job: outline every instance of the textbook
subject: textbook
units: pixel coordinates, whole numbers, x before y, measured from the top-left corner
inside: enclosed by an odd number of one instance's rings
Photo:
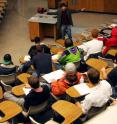
[[[56,81],[64,76],[65,72],[64,71],[60,69],[61,70],[57,70],[50,73],[46,74],[42,76],[48,83],[50,83],[54,81]]]
[[[80,83],[82,84],[75,85],[72,87],[76,88],[74,89],[78,91],[80,95],[85,95],[91,92],[90,91],[91,87],[90,89],[86,83]]]

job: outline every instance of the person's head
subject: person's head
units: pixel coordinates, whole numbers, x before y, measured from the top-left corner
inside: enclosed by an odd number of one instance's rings
[[[61,10],[64,11],[66,10],[68,6],[66,2],[61,2],[60,5]]]
[[[34,41],[36,45],[40,44],[41,41],[39,37],[35,37]]]
[[[66,78],[66,79],[69,83],[71,85],[75,84],[78,80],[77,77],[76,73],[77,75],[77,70],[75,64],[71,63],[67,63],[65,66]]]
[[[99,83],[100,76],[100,72],[93,68],[92,68],[88,70],[87,75],[90,82],[95,85]]]
[[[31,76],[31,77],[28,78],[28,82],[31,87],[32,88],[36,89],[39,88],[40,84],[39,82],[39,78]]]
[[[68,38],[69,39],[65,39],[64,46],[67,48],[73,46],[73,41],[72,40]]]
[[[10,54],[5,54],[3,58],[3,64],[7,65],[12,64],[12,59]]]
[[[97,29],[93,29],[91,32],[92,37],[94,38],[98,38],[99,32],[99,30]]]

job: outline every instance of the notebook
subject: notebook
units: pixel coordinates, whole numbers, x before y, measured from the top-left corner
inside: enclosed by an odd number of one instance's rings
[[[42,77],[49,83],[50,83],[59,79],[63,77],[65,72],[64,71],[60,69],[61,70],[57,70],[52,72],[48,74],[43,75]]]
[[[80,83],[82,84],[74,85],[75,90],[79,92],[81,96],[82,95],[85,95],[89,93],[90,93],[90,89],[86,83]]]

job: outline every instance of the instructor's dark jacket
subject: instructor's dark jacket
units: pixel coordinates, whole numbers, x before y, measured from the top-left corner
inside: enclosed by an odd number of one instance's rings
[[[78,13],[82,11],[78,10],[71,10],[67,9],[66,12],[67,13],[70,25],[72,25],[73,26],[72,13]],[[62,16],[62,10],[60,9],[58,9],[57,14],[57,28],[59,29],[61,27],[62,23],[62,18],[61,20]]]

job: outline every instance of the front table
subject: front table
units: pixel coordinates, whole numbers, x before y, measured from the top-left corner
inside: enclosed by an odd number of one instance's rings
[[[46,36],[50,37],[54,37],[54,40],[56,40],[57,32],[56,26],[57,20],[56,15],[39,14],[34,15],[36,16],[30,18],[29,21],[29,28],[30,40],[33,41],[34,41],[35,37],[37,37],[37,36],[41,38],[42,39]]]

